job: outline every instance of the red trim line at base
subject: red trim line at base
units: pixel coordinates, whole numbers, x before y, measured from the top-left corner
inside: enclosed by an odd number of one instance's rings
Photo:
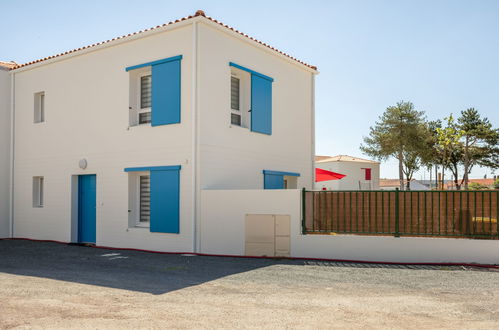
[[[168,254],[172,255],[189,254],[199,256],[224,257],[236,258],[259,259],[274,259],[297,260],[306,260],[315,261],[336,262],[355,263],[366,264],[376,264],[418,266],[458,266],[482,268],[499,269],[499,265],[466,263],[443,263],[421,262],[395,262],[373,261],[368,261],[344,259],[315,258],[297,257],[276,257],[254,256],[247,256],[224,254],[212,254],[188,252],[167,252],[141,249],[131,248],[123,248],[93,245],[92,248],[113,250],[133,251],[160,254]],[[23,240],[39,242],[46,242],[62,244],[71,244],[70,242],[66,242],[53,240],[43,240],[27,238],[3,238],[2,240]]]

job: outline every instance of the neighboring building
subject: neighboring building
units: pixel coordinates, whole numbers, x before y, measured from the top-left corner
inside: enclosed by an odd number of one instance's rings
[[[380,179],[379,182],[379,186],[381,190],[396,190],[398,187],[400,190],[400,180],[398,179]],[[430,190],[430,185],[429,187],[430,182],[422,182],[418,180],[412,179],[410,182],[410,190]],[[404,180],[404,188],[406,185],[408,180]]]
[[[469,184],[474,183],[479,184],[484,187],[486,187],[489,189],[494,189],[494,185],[495,179],[493,178],[487,178],[485,179],[469,179],[468,185]],[[448,190],[454,190],[456,189],[455,184],[453,181],[450,180],[444,184],[445,189]],[[464,184],[462,184],[460,189],[464,189]]]
[[[375,190],[379,189],[380,163],[375,161],[365,159],[346,155],[340,155],[336,156],[315,156],[315,167],[334,172],[346,175],[347,176],[339,180],[319,182],[315,183],[315,189],[340,190]]]
[[[194,15],[160,26],[14,67],[9,73],[15,104],[11,110],[15,113],[13,237],[96,243],[100,245],[168,251],[199,251],[201,216],[201,189],[248,189],[313,188],[314,126],[314,80],[318,70],[198,12]],[[0,123],[10,122],[2,103]],[[8,154],[9,143],[1,136],[2,150]],[[2,70],[2,93],[11,94],[5,88],[6,76]],[[9,170],[7,161],[2,165],[2,179]],[[0,134],[9,135],[3,128]]]
[[[0,238],[10,236],[10,227],[11,193],[10,187],[11,173],[11,89],[11,81],[9,75],[9,70],[17,64],[13,62],[4,62],[0,61],[0,156]]]

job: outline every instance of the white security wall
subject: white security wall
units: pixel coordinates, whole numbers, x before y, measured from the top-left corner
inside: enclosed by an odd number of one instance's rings
[[[351,162],[347,161],[332,161],[330,162],[321,162],[315,163],[315,166],[322,169],[335,172],[346,175],[347,176],[339,180],[327,181],[319,182],[315,183],[315,189],[322,190],[324,187],[328,190],[359,190],[359,181],[362,181],[362,190],[368,190],[368,181],[365,181],[365,172],[362,168],[372,168],[371,177],[372,190],[378,190],[379,188],[380,165],[376,163]]]
[[[192,59],[192,25],[185,25],[179,28],[118,44],[64,60],[39,66],[30,66],[16,71],[16,79],[15,215],[14,224],[14,236],[65,241],[71,241],[71,176],[81,174],[97,174],[97,245],[150,249],[162,251],[191,251],[193,242],[192,199],[192,123],[191,111]],[[181,165],[180,178],[180,234],[150,233],[148,228],[128,228],[128,174],[123,171],[125,167],[154,166],[161,165]],[[181,123],[154,127],[148,125],[129,127],[129,73],[125,71],[126,67],[177,55],[183,55],[181,66]],[[32,208],[32,176],[45,176],[45,206],[41,208]],[[33,124],[34,93],[45,91],[45,123]],[[88,169],[80,170],[77,163],[84,158],[88,160]]]
[[[11,146],[11,119],[10,115],[11,85],[10,77],[7,69],[0,67],[0,238],[10,237],[10,209],[11,205],[10,196],[10,176],[11,160],[10,156]]]
[[[499,264],[499,242],[490,240],[479,240],[440,238],[422,238],[343,235],[334,236],[326,235],[301,235],[300,190],[203,190],[201,208],[201,252],[211,254],[244,255],[245,219],[245,214],[268,214],[291,215],[291,257],[297,257],[368,261],[401,262],[470,263]]]
[[[210,24],[204,23],[199,25],[199,102],[201,187],[212,189],[263,189],[263,170],[287,171],[301,173],[296,187],[312,188],[313,154],[313,110],[312,106],[313,94],[312,90],[313,74],[300,66],[283,59],[216,28]],[[230,124],[230,84],[231,70],[230,61],[273,78],[272,93],[272,135],[261,134]]]

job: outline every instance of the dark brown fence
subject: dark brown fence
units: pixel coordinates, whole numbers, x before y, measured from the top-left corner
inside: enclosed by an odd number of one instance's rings
[[[415,236],[430,236],[468,238],[499,239],[498,222],[499,217],[498,208],[499,191],[357,191],[303,191],[302,203],[303,213],[303,233],[314,234],[325,234],[340,233],[374,235]]]

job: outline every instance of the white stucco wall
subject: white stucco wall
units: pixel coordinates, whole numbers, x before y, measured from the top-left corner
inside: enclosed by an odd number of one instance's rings
[[[371,190],[379,190],[380,167],[380,163],[351,162],[349,161],[331,161],[329,162],[316,162],[315,164],[316,168],[320,168],[326,170],[336,172],[347,176],[339,180],[319,182],[315,183],[315,189],[322,190],[324,187],[328,190],[359,190],[359,181],[361,182],[362,190],[369,190],[369,181],[365,181],[365,172],[362,168],[371,168]]]
[[[301,235],[300,190],[202,190],[202,201],[201,252],[212,254],[244,255],[245,223],[245,214],[275,214],[291,216],[291,257],[298,257],[367,261],[401,262],[470,263],[499,264],[499,242],[490,240],[453,239],[449,238],[422,238],[343,235],[332,236],[326,235]]]
[[[162,251],[191,251],[193,247],[192,194],[192,119],[191,115],[192,55],[192,25],[187,26],[94,51],[83,55],[31,68],[21,69],[16,75],[15,217],[14,222],[14,236],[65,241],[71,241],[71,176],[81,174],[97,174],[97,245],[150,249]],[[125,71],[126,67],[177,55],[184,55],[181,64],[181,123],[155,127],[143,126],[129,127],[129,73]],[[147,228],[128,228],[128,174],[123,171],[125,167],[155,166],[159,165],[181,165],[180,178],[180,234],[150,233]],[[45,176],[45,204],[43,208],[32,208],[32,176]],[[33,124],[33,111],[34,93],[45,91],[45,123]],[[77,161],[86,157],[89,167],[84,170],[79,169]]]
[[[199,188],[204,187],[258,189],[263,187],[263,170],[299,172],[298,187],[312,188],[313,156],[313,74],[311,70],[260,45],[254,45],[249,39],[236,35],[203,17],[176,24],[162,32],[149,33],[88,50],[16,70],[16,100],[15,198],[14,237],[75,241],[75,192],[75,176],[82,174],[97,174],[97,245],[148,249],[162,251],[193,251],[196,204],[194,200],[196,175]],[[122,170],[127,167],[156,166],[181,164],[180,203],[180,235],[150,233],[148,229],[128,227],[128,174]],[[129,73],[125,71],[126,67],[183,54],[181,70],[181,123],[156,127],[141,126],[129,127]],[[247,129],[230,126],[230,60],[273,77],[273,131],[271,136],[251,132]],[[34,176],[44,176],[44,208],[33,208],[32,181]],[[34,94],[43,91],[45,96],[45,122],[33,124]],[[79,169],[78,161],[84,158],[89,162],[86,170]]]
[[[10,209],[11,205],[10,196],[10,192],[11,146],[11,101],[11,80],[8,72],[9,71],[0,66],[0,238],[10,237]]]
[[[201,188],[218,189],[263,189],[263,170],[271,170],[301,173],[296,187],[312,188],[313,154],[313,73],[268,52],[219,30],[205,23],[199,25],[199,99]],[[272,93],[272,135],[261,134],[230,124],[230,82],[231,70],[230,61],[273,78]]]

